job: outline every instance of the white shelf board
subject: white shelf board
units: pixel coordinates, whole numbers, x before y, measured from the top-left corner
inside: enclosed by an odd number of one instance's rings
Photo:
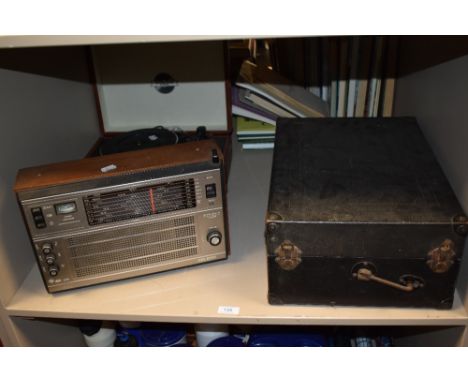
[[[467,325],[468,317],[458,295],[455,296],[454,308],[450,310],[358,307],[302,306],[271,306],[267,300],[267,280],[266,257],[264,246],[264,219],[267,202],[272,150],[241,152],[238,145],[234,144],[228,199],[232,254],[229,259],[208,264],[54,294],[47,294],[36,266],[32,268],[27,277],[7,307],[8,315],[36,317],[85,318],[167,322],[254,324],[328,325]],[[238,314],[217,313],[220,306],[240,308]]]
[[[244,36],[240,35],[236,36],[222,35],[126,35],[128,36],[120,35],[27,35],[23,36],[19,35],[4,35],[0,37],[0,48],[42,47],[51,46],[93,45],[106,44],[137,43],[167,42],[178,41],[192,41],[215,40],[221,40],[255,38],[255,36]]]

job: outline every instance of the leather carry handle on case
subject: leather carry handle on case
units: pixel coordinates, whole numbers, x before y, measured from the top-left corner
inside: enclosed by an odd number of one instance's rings
[[[415,276],[407,275],[402,276],[400,279],[401,284],[376,276],[371,270],[363,266],[358,269],[356,273],[353,273],[353,276],[357,278],[357,280],[362,281],[372,281],[406,292],[411,292],[415,290],[424,286],[423,280]]]

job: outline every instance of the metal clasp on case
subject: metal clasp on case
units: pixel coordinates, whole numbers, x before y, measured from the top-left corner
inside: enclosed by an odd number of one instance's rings
[[[454,250],[454,242],[449,239],[445,239],[441,245],[429,251],[428,255],[428,259],[426,263],[431,270],[435,273],[443,273],[447,272],[449,268],[453,265],[454,261],[453,260],[456,254]]]
[[[286,240],[275,250],[276,257],[275,260],[278,265],[284,270],[292,270],[296,268],[302,261],[301,259],[302,251],[290,241]]]

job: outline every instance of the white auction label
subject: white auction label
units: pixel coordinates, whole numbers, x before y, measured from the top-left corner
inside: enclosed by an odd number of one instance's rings
[[[225,314],[234,315],[238,315],[240,311],[240,307],[226,306],[219,306],[218,309],[218,314]]]

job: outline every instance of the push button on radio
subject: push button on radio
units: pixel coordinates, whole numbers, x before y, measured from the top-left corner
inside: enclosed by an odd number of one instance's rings
[[[41,228],[45,228],[46,226],[45,220],[43,215],[42,210],[40,207],[34,207],[36,208],[32,208],[31,211],[36,228],[41,229]]]
[[[206,196],[207,199],[216,197],[217,193],[216,192],[216,184],[214,183],[210,184],[208,184],[205,186]]]

